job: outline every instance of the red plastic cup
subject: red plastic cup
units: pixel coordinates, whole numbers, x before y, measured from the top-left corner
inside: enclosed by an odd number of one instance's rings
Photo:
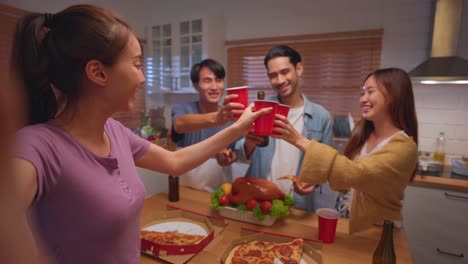
[[[268,108],[271,107],[274,109],[269,113],[261,116],[256,119],[254,123],[254,133],[257,135],[268,136],[272,135],[273,122],[274,122],[276,110],[278,103],[273,101],[261,100],[255,100],[254,103],[255,111],[258,111],[264,108]]]
[[[335,235],[336,231],[337,222],[340,215],[339,212],[333,209],[325,208],[321,208],[316,211],[316,213],[318,216],[318,231],[319,229],[318,239],[322,241],[324,243],[330,243],[334,242]]]
[[[226,91],[228,95],[232,94],[236,94],[239,96],[238,97],[231,100],[231,102],[233,102],[243,104],[244,107],[241,109],[245,109],[248,105],[248,86],[239,86],[241,87],[237,87],[227,88]],[[240,116],[240,114],[236,114],[232,116],[235,118],[239,118]]]
[[[283,115],[281,116],[287,117],[289,112],[290,107],[287,105],[282,104],[278,104],[277,108],[276,109],[276,114]],[[273,131],[273,135],[278,135],[280,134]],[[275,125],[272,127],[280,127],[276,125]]]

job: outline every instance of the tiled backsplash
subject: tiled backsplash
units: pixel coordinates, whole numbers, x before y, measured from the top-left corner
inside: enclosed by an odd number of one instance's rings
[[[447,155],[468,155],[468,85],[427,85],[415,84],[414,88],[417,114],[419,126],[419,150],[433,152],[435,147],[435,140],[440,131],[444,132],[447,139],[447,144],[446,151]],[[451,162],[447,159],[446,162]]]

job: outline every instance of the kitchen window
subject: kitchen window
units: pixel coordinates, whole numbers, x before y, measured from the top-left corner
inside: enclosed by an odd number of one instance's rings
[[[146,68],[145,74],[146,78],[147,94],[172,93],[197,93],[193,87],[190,78],[190,71],[193,64],[198,63],[203,59],[208,58],[216,59],[222,62],[224,57],[224,21],[222,17],[210,17],[203,17],[175,19],[164,23],[156,23],[148,25],[147,35],[148,43],[147,47]]]
[[[304,71],[300,79],[301,89],[308,99],[323,106],[334,116],[351,114],[355,120],[359,119],[359,106],[360,88],[366,76],[372,71],[380,68],[383,29],[372,30],[292,36],[286,36],[270,38],[226,41],[228,60],[228,87],[247,85],[253,90],[248,94],[255,96],[257,90],[265,90],[267,94],[273,94],[263,60],[270,48],[276,45],[287,45],[295,49],[301,54],[304,67]],[[257,99],[252,97],[250,101]]]

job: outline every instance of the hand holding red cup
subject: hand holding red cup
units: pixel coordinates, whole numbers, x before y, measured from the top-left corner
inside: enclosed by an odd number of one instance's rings
[[[287,118],[290,108],[288,105],[280,104],[279,103],[276,109],[276,114],[278,114],[282,116]],[[280,134],[274,131],[273,130],[273,135],[280,135]],[[277,127],[281,127],[279,126],[274,124],[273,128]]]
[[[275,119],[275,115],[278,104],[277,102],[264,100],[255,100],[254,103],[255,111],[258,111],[264,108],[272,108],[272,111],[264,115],[257,118],[254,123],[254,131],[255,135],[269,136],[272,135],[273,123]]]
[[[239,86],[241,87],[237,87],[227,88],[226,91],[228,95],[232,94],[236,94],[239,96],[238,97],[231,100],[231,102],[238,103],[242,104],[243,106],[242,110],[246,108],[248,105],[248,86]],[[234,118],[238,118],[242,115],[240,114],[234,114],[233,116]]]

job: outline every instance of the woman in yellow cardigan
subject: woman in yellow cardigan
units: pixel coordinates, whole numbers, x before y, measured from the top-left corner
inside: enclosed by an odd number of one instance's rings
[[[360,105],[362,118],[354,130],[344,150],[344,156],[338,154],[336,150],[326,145],[305,138],[292,127],[285,118],[277,115],[278,120],[274,122],[282,127],[274,130],[282,135],[276,137],[287,141],[305,152],[304,160],[299,179],[304,182],[302,188],[311,188],[316,184],[320,184],[328,180],[331,188],[337,190],[353,188],[354,192],[350,214],[350,233],[363,230],[386,220],[400,221],[405,188],[414,176],[417,164],[417,149],[418,135],[417,122],[412,85],[408,75],[405,71],[396,68],[378,69],[368,75],[361,89]]]

